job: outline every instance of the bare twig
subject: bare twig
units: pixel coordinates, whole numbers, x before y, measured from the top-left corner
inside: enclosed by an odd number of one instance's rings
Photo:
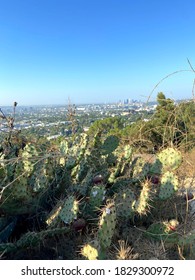
[[[195,72],[194,68],[193,68],[191,63],[189,59],[187,58],[188,63],[192,71],[195,73]]]
[[[155,86],[152,90],[148,97],[147,101],[145,102],[148,103],[152,95],[155,90],[159,85],[160,84],[165,80],[171,76],[172,76],[179,73],[184,72],[195,72],[192,70],[180,70],[173,72],[169,74],[160,80]]]

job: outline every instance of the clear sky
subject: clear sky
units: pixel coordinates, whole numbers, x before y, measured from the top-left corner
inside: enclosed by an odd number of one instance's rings
[[[170,73],[182,69],[191,70],[186,58],[188,58],[195,69],[195,0],[187,0],[183,1],[177,0],[93,0],[0,0],[0,105],[12,105],[13,101],[17,101],[20,105],[39,104],[67,104],[69,97],[72,103],[114,102],[128,98],[146,100],[154,87],[161,79]],[[192,94],[192,87],[195,74],[191,71],[179,73],[170,77],[161,83],[151,96],[151,100],[156,98],[157,92],[163,91],[166,96],[174,99],[181,98],[190,98]]]

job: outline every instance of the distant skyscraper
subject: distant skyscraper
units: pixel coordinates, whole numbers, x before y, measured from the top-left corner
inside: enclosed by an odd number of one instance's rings
[[[125,105],[128,104],[128,99],[125,99],[124,102]]]

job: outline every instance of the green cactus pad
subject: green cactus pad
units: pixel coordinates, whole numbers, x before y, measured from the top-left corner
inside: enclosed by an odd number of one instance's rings
[[[101,150],[102,148],[102,154],[104,154],[102,155],[111,153],[118,147],[119,143],[119,138],[117,136],[111,135],[107,137],[102,145]]]
[[[21,154],[23,163],[23,168],[27,175],[30,176],[34,170],[34,166],[36,163],[38,159],[39,154],[35,145],[31,144],[27,144]]]
[[[138,200],[136,202],[134,207],[136,212],[141,216],[146,214],[149,207],[150,195],[150,190],[151,188],[150,181],[146,180],[146,181],[142,183],[142,187]]]
[[[182,161],[182,157],[181,153],[177,150],[173,148],[168,148],[166,149],[165,149],[157,155],[157,159],[159,160],[162,165],[163,171],[171,171],[175,170],[181,165]]]
[[[170,198],[178,189],[178,179],[176,175],[175,176],[173,172],[166,171],[168,172],[164,173],[161,179],[160,190],[159,194],[159,198],[163,200]]]
[[[128,187],[124,187],[119,190],[118,191],[115,196],[115,200],[117,215],[118,217],[131,218],[133,217],[135,212],[135,208],[136,198],[134,192],[127,186]]]
[[[95,211],[99,209],[102,205],[105,198],[105,192],[106,194],[105,185],[99,185],[101,184],[97,185],[93,187],[92,188],[90,192],[89,200],[89,204],[91,211]]]
[[[116,223],[116,211],[115,206],[113,202],[111,202],[106,205],[102,211],[99,222],[98,239],[100,244],[102,248],[108,248],[111,244],[112,238],[114,234]]]
[[[69,149],[68,142],[67,140],[62,140],[64,141],[61,141],[59,145],[59,149],[61,156],[66,156],[68,152]]]
[[[89,168],[88,162],[84,159],[75,167],[77,167],[77,171],[76,178],[77,182],[81,182],[86,176],[88,172]]]
[[[143,158],[139,157],[140,158],[136,158],[132,164],[133,170],[132,174],[132,178],[135,180],[139,180],[139,181],[144,179],[149,173],[150,169],[150,167],[149,163],[144,160]]]
[[[77,219],[77,217],[79,210],[79,204],[75,197],[71,195],[72,196],[67,197],[64,202],[61,210],[59,214],[59,216],[61,219],[65,224],[69,224],[75,219]]]
[[[48,226],[53,227],[57,225],[62,221],[66,224],[69,224],[74,221],[77,217],[79,210],[78,202],[75,198],[75,197],[71,195],[64,200],[63,201],[59,201],[57,204],[50,213],[47,218],[46,222]]]
[[[128,161],[132,160],[133,149],[131,145],[125,145],[124,148],[124,156],[123,156],[125,160],[129,160]]]
[[[159,159],[157,158],[154,163],[150,166],[150,174],[152,175],[156,174],[154,175],[158,174],[158,175],[162,173],[163,171],[163,166]]]
[[[155,223],[151,225],[150,225],[145,234],[145,235],[151,239],[162,240],[165,242],[174,243],[172,244],[177,244],[179,238],[179,234],[171,229],[171,224],[168,222],[161,222],[159,223]]]

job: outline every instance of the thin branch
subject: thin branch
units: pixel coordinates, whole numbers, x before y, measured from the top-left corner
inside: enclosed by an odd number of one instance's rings
[[[5,114],[4,113],[0,107],[0,114],[1,112],[2,116],[0,116],[2,119],[6,119],[7,121],[7,118]]]
[[[195,71],[189,59],[187,58],[188,63],[192,71],[195,73]]]
[[[171,76],[172,76],[179,73],[184,72],[195,72],[194,70],[180,70],[173,72],[169,74],[160,80],[155,86],[152,90],[147,99],[146,103],[148,103],[152,95],[155,90],[159,85],[160,84],[165,80]]]

